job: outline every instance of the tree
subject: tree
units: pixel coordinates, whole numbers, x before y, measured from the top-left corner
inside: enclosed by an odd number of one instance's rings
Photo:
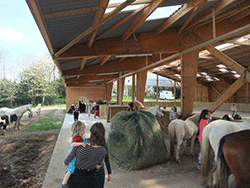
[[[32,62],[32,63],[26,66],[26,67],[21,74],[21,83],[27,85],[27,91],[31,100],[33,104],[41,102],[44,104],[46,96],[47,97],[48,96],[52,97],[56,95],[53,87],[49,87],[52,81],[53,65],[51,61],[52,60],[45,56],[44,57],[36,62]],[[39,101],[36,100],[38,99]]]

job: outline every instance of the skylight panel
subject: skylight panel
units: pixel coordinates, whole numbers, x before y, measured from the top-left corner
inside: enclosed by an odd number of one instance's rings
[[[216,65],[218,68],[226,68],[226,66],[222,64]]]
[[[227,72],[228,70],[223,68],[218,70],[222,72]]]
[[[215,48],[219,50],[230,46],[235,45],[232,43],[224,43],[226,44],[219,45],[215,47]]]
[[[151,20],[163,18],[166,18],[172,15],[175,11],[179,9],[182,5],[177,5],[175,6],[160,7],[158,8],[145,20],[148,21],[146,20]]]

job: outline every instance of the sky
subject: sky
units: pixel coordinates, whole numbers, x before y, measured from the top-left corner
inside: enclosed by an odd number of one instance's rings
[[[4,74],[9,79],[15,78],[19,76],[19,73],[25,65],[25,57],[41,57],[46,54],[50,54],[41,34],[29,9],[27,4],[25,0],[0,0],[0,64],[2,68],[5,64],[5,72],[0,68],[0,78],[3,78]],[[155,79],[156,75],[150,73],[148,76],[149,79]],[[121,0],[111,0],[110,3],[114,3],[121,2]],[[157,17],[156,13],[153,17]]]

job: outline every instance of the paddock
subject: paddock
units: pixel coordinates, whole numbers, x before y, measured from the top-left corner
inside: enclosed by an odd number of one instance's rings
[[[180,164],[170,161],[166,163],[154,166],[150,168],[142,170],[136,171],[128,171],[121,169],[115,164],[111,160],[112,172],[112,178],[111,182],[105,182],[105,188],[113,188],[122,187],[126,188],[130,187],[147,188],[176,188],[174,187],[183,188],[194,188],[192,187],[200,188],[202,187],[201,183],[200,172],[197,168],[197,159],[199,151],[199,144],[195,143],[194,151],[195,153],[194,157],[188,155],[182,156],[182,160]],[[63,177],[66,170],[66,167],[62,165],[63,161],[67,155],[70,147],[70,127],[73,122],[73,116],[70,114],[66,114],[65,117],[64,122],[60,131],[51,159],[42,188],[46,188],[57,187],[61,182]],[[106,138],[110,130],[110,123],[107,123],[106,119],[99,119],[101,118],[94,119],[92,114],[89,118],[88,113],[80,113],[79,119],[83,121],[86,125],[86,131],[85,136],[88,137],[89,133],[89,129],[94,122],[99,121],[103,123],[106,129]],[[242,116],[243,120],[250,121],[250,113],[244,112],[237,112]],[[213,115],[222,117],[225,113],[229,113],[231,111],[223,110],[217,110]],[[200,112],[201,108],[194,108],[194,112]],[[169,143],[165,140],[167,145]]]

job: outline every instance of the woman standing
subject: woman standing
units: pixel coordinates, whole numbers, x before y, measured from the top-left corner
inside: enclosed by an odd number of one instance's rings
[[[90,144],[85,147],[81,146],[77,147],[74,148],[64,161],[64,165],[68,165],[70,161],[74,159],[76,156],[75,167],[76,167],[75,172],[71,175],[69,180],[68,183],[69,187],[74,188],[98,188],[96,176],[96,167],[101,165],[107,153],[107,149],[103,146],[105,143],[105,129],[102,123],[97,123],[93,124],[90,130],[91,135],[90,138]]]

